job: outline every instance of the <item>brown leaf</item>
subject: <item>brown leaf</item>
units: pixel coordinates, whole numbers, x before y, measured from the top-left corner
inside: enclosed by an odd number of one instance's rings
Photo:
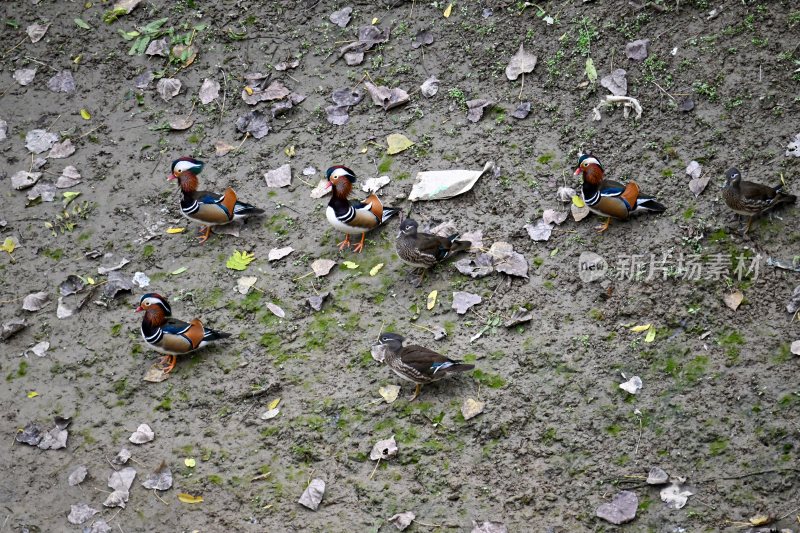
[[[371,97],[374,104],[382,107],[386,111],[404,104],[409,101],[409,96],[407,92],[399,88],[394,88],[390,89],[384,86],[377,86],[365,80],[364,84]]]
[[[537,60],[536,56],[525,51],[522,42],[516,54],[512,56],[507,67],[506,66],[505,74],[509,80],[516,80],[520,74],[532,72],[536,66]]]
[[[728,293],[723,296],[723,300],[727,307],[734,311],[736,311],[741,304],[744,298],[743,292],[737,290],[731,293]]]

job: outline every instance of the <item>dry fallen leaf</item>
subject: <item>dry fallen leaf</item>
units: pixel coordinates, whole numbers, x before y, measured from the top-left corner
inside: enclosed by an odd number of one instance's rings
[[[605,520],[613,524],[618,525],[632,521],[635,517],[638,506],[638,498],[635,492],[629,491],[622,491],[615,495],[611,502],[603,504],[596,509],[596,516]]]
[[[625,52],[627,57],[633,60],[640,61],[646,59],[648,56],[648,51],[649,39],[640,39],[626,44]]]
[[[154,433],[150,426],[146,424],[142,424],[138,426],[136,431],[131,434],[129,441],[135,444],[143,444],[152,441],[154,438]]]
[[[378,392],[385,401],[390,404],[397,400],[401,387],[397,385],[388,385],[383,387],[380,387]]]
[[[389,155],[393,155],[402,152],[410,147],[415,144],[404,135],[397,133],[393,133],[386,138],[388,147],[386,153]]]
[[[264,176],[268,187],[285,187],[290,185],[292,177],[291,174],[291,166],[288,164],[284,164],[276,169],[266,172]]]
[[[268,256],[268,261],[272,262],[280,259],[287,256],[295,250],[289,245],[288,247],[284,247],[279,249],[274,248],[269,251]]]
[[[468,108],[467,119],[471,122],[475,123],[479,121],[482,117],[486,108],[492,106],[493,102],[489,100],[483,99],[477,99],[473,100],[470,100],[466,102]]]
[[[619,388],[633,395],[637,394],[642,387],[642,379],[638,376],[633,376],[627,381],[619,385]]]
[[[453,294],[453,299],[452,308],[455,309],[458,314],[464,314],[473,306],[481,302],[483,300],[479,295],[467,292],[459,291],[455,291]]]
[[[199,91],[199,96],[200,100],[203,105],[207,105],[214,100],[219,96],[220,85],[217,81],[206,78],[203,82]]]
[[[200,495],[195,495],[187,493],[179,493],[177,496],[180,501],[184,503],[191,504],[197,504],[203,502],[203,497]]]
[[[623,96],[627,94],[627,84],[626,71],[623,69],[616,69],[609,74],[601,78],[600,85],[608,89],[613,94],[619,96]]]
[[[336,264],[336,261],[328,259],[318,259],[312,262],[311,267],[316,277],[322,277],[328,274],[331,270]]]
[[[398,530],[402,531],[409,527],[411,523],[415,520],[416,516],[413,512],[408,511],[402,513],[396,514],[391,517],[387,519],[387,522],[392,523]]]
[[[673,484],[661,490],[660,493],[661,500],[666,503],[668,508],[673,509],[681,509],[686,505],[689,496],[693,495],[693,493],[689,491],[683,491],[679,485],[673,483]]]
[[[91,517],[100,512],[84,503],[81,503],[76,505],[71,505],[71,509],[67,518],[69,523],[76,525],[82,524],[91,518]]]
[[[156,90],[160,96],[165,102],[170,100],[179,93],[182,85],[179,79],[173,78],[161,78],[157,84]]]
[[[727,307],[729,307],[732,311],[736,311],[741,304],[744,298],[744,296],[742,292],[738,290],[734,291],[735,292],[723,294],[723,300]]]
[[[393,434],[390,438],[376,442],[370,454],[370,459],[372,460],[387,459],[397,454],[398,448]]]
[[[668,474],[660,467],[652,467],[649,471],[646,483],[652,485],[658,485],[663,484],[667,482],[669,478]]]
[[[320,479],[313,479],[303,493],[298,501],[302,505],[314,511],[317,510],[323,498],[325,490],[325,482]]]
[[[284,310],[276,304],[270,302],[266,304],[268,309],[276,316],[280,318],[284,318],[286,314]]]
[[[517,52],[514,56],[511,57],[508,65],[505,70],[505,74],[509,80],[516,80],[520,74],[529,73],[533,71],[537,62],[537,58],[536,56],[525,51],[522,42]]]
[[[36,292],[28,295],[24,298],[22,308],[27,311],[31,312],[35,312],[41,310],[49,301],[50,297],[47,292]]]
[[[466,398],[462,404],[461,409],[462,416],[463,416],[465,421],[475,417],[483,412],[485,406],[485,402],[478,401],[471,398]]]
[[[432,310],[436,303],[438,292],[437,290],[432,290],[429,294],[427,298],[426,308],[429,310]]]
[[[155,471],[150,474],[146,480],[142,482],[142,486],[147,489],[164,491],[170,489],[173,483],[173,478],[171,470],[164,460],[155,470]]]

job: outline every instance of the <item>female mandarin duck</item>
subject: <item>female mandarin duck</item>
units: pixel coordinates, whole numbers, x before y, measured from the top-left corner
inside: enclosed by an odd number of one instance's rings
[[[213,341],[230,337],[230,334],[217,331],[204,327],[199,320],[195,319],[188,323],[171,317],[171,308],[167,300],[161,295],[154,293],[147,293],[142,296],[136,312],[145,311],[141,326],[141,333],[146,343],[153,349],[166,355],[162,360],[162,370],[167,374],[174,368],[178,355],[189,353],[200,348]]]
[[[473,244],[469,241],[457,240],[460,234],[454,234],[447,237],[418,231],[418,223],[410,218],[405,218],[400,225],[400,230],[396,243],[396,251],[400,259],[410,265],[422,269],[420,283],[424,277],[425,272],[430,268],[448,259],[459,252],[468,250]]]
[[[633,215],[644,211],[659,212],[664,212],[667,208],[656,201],[654,197],[641,193],[638,186],[634,181],[630,181],[625,185],[615,181],[604,179],[604,171],[598,160],[591,155],[585,154],[579,157],[579,166],[575,171],[574,175],[582,175],[583,179],[582,190],[583,199],[591,211],[607,218],[605,223],[596,227],[599,232],[603,232],[607,230],[612,218],[627,220]]]
[[[181,202],[181,212],[186,218],[202,223],[200,242],[204,242],[209,238],[211,226],[228,224],[233,221],[257,215],[263,214],[264,210],[238,200],[237,195],[231,187],[227,188],[223,194],[197,190],[199,184],[197,176],[203,169],[204,163],[190,157],[182,157],[172,162],[172,172],[168,180],[177,179],[183,194]]]
[[[742,180],[740,172],[735,168],[730,168],[726,173],[726,181],[722,194],[724,200],[729,208],[737,214],[748,216],[748,222],[744,234],[748,233],[754,217],[781,205],[794,203],[798,197],[782,191],[783,185],[772,187],[757,183]]]
[[[350,246],[350,234],[361,234],[361,241],[353,247],[356,253],[363,251],[366,232],[376,228],[384,223],[400,211],[396,208],[385,207],[374,193],[361,202],[350,202],[348,197],[356,180],[355,173],[346,167],[339,165],[328,169],[326,173],[328,181],[327,188],[333,187],[332,196],[326,211],[327,220],[336,229],[346,234],[345,240],[338,244],[340,250]]]
[[[395,333],[383,333],[379,338],[379,344],[385,347],[384,362],[400,377],[416,384],[415,392],[409,401],[415,400],[419,395],[422,385],[443,379],[451,373],[467,371],[474,369],[474,365],[461,363],[450,359],[436,352],[417,345],[403,346],[404,337]]]

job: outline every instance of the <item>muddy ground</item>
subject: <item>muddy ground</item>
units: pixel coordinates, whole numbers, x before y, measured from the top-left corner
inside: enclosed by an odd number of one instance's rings
[[[342,30],[327,19],[342,2],[145,2],[111,24],[103,23],[107,2],[19,1],[2,3],[0,118],[8,122],[8,138],[0,143],[4,172],[0,240],[18,238],[13,255],[0,251],[2,323],[23,315],[28,327],[1,344],[2,400],[0,531],[77,531],[102,519],[121,531],[393,531],[389,516],[413,510],[412,531],[471,531],[473,520],[504,522],[510,531],[601,531],[615,528],[594,514],[623,487],[636,492],[640,506],[630,531],[739,531],[757,513],[775,516],[774,527],[800,529],[800,416],[799,360],[789,350],[800,329],[785,308],[799,274],[766,265],[767,257],[789,261],[800,253],[797,208],[757,220],[746,238],[720,198],[723,172],[735,164],[747,178],[800,191],[796,160],[783,154],[798,129],[800,12],[793,2],[547,2],[525,8],[521,2],[456,2],[445,19],[446,2],[353,2],[352,22]],[[381,191],[385,202],[408,209],[407,196],[417,170],[481,167],[489,159],[502,169],[456,199],[415,204],[413,214],[422,224],[451,220],[463,231],[483,229],[484,246],[509,241],[529,262],[529,279],[499,273],[473,280],[446,264],[415,289],[393,250],[397,221],[370,235],[364,254],[337,253],[336,235],[323,219],[326,201],[308,195],[329,164],[345,163],[363,179],[387,173],[393,181]],[[533,242],[522,227],[549,209],[568,209],[555,196],[559,185],[579,186],[572,174],[579,150],[596,153],[612,178],[632,178],[669,207],[665,214],[612,225],[603,236],[593,232],[596,216],[558,226],[548,242]],[[197,247],[192,223],[186,233],[168,234],[166,228],[184,227],[174,183],[165,181],[172,158],[190,154],[207,162],[200,182],[210,190],[233,186],[241,198],[267,209],[266,217],[244,225],[239,236],[219,235]],[[133,307],[149,289],[169,297],[175,315],[233,333],[230,341],[181,359],[170,380],[154,385],[141,379],[158,355],[143,344]],[[412,388],[370,357],[370,346],[381,330],[402,332],[413,341],[476,364],[480,371],[423,388],[421,399],[408,403]],[[84,177],[69,208],[74,228],[54,234],[44,225],[63,211],[62,196],[27,207],[27,191],[12,190],[10,176],[33,165],[24,136],[38,128],[69,138],[78,150],[66,159],[48,159],[41,181],[55,181],[70,164]],[[578,257],[591,250],[614,266],[629,255],[699,254],[704,266],[721,257],[725,266],[719,279],[686,279],[673,269],[667,279],[623,276],[585,284],[578,276]],[[266,72],[307,99],[271,124],[272,131],[263,139],[246,138],[238,150],[216,158],[214,142],[241,143],[234,121],[253,109],[240,96],[247,72]],[[90,297],[75,316],[57,319],[58,285],[72,273],[104,283],[97,267],[125,258],[122,274],[147,273],[151,285],[106,300],[101,287],[64,298],[68,306]],[[411,92],[410,104],[385,112],[366,99],[352,109],[344,127],[327,123],[324,110],[334,89],[356,86],[366,73],[375,82]],[[199,53],[192,64],[128,53],[132,43],[121,36],[162,17],[175,36],[191,34]],[[600,123],[591,112],[608,90],[586,82],[585,57],[591,57],[600,77],[619,67],[627,69],[628,90],[643,106],[642,119],[624,118],[622,109],[603,109]],[[125,510],[103,508],[113,456],[128,446],[137,475]],[[12,441],[31,420],[51,428],[54,415],[73,417],[66,449],[45,451]],[[389,42],[372,47],[359,67],[331,55],[373,20],[392,31]],[[643,480],[651,466],[660,466],[692,492],[685,507],[670,510]],[[182,80],[181,93],[166,103],[153,88],[136,89],[133,79],[147,71]],[[533,73],[509,82],[503,70],[521,43],[539,58]],[[174,488],[157,494],[139,484],[164,460],[174,475]],[[328,483],[324,501],[315,513],[296,502],[312,477]],[[699,198],[690,193],[685,168],[692,159],[701,163],[711,182]],[[395,435],[400,453],[376,467],[368,456],[374,442]],[[454,289],[478,293],[484,301],[463,317],[450,308]],[[293,170],[290,188],[268,189],[262,174],[287,162]],[[71,93],[51,93],[46,81],[63,68],[72,70],[77,88]],[[466,120],[465,101],[482,97],[497,103],[477,124]],[[521,305],[534,312],[529,324],[477,332],[508,317]],[[82,526],[68,524],[69,506],[83,502],[101,511]],[[385,137],[402,132],[417,144],[399,155],[385,156]],[[730,258],[761,254],[759,270],[739,279]],[[250,250],[257,258],[244,273],[225,268],[233,250]],[[206,106],[197,101],[205,77],[221,83],[220,97]],[[22,311],[22,297],[39,290],[51,300],[38,312]],[[484,413],[466,422],[459,409],[467,397],[487,402]],[[152,426],[156,440],[136,447],[127,438],[142,422]],[[648,60],[627,60],[625,44],[650,39]],[[318,257],[340,261],[329,276],[304,276]],[[635,397],[617,388],[625,376],[639,375],[645,385]],[[384,404],[377,389],[388,384],[404,385],[398,401]],[[442,82],[435,98],[423,97],[417,87],[432,74]],[[51,23],[42,41],[31,43],[24,29],[36,22]],[[328,290],[332,294],[317,314],[306,305],[305,298]],[[20,68],[37,68],[33,83],[22,87],[11,75]],[[88,467],[88,480],[70,487],[66,478],[79,464]],[[195,121],[187,131],[168,131],[167,120],[189,116]],[[267,262],[268,250],[287,245],[296,250],[283,260]],[[524,121],[509,116],[520,101],[531,101],[533,110]],[[247,296],[234,290],[241,275],[259,277]],[[412,49],[412,37],[427,28],[434,44]],[[722,300],[737,290],[745,297],[735,313]],[[281,399],[276,419],[259,418],[276,397]],[[202,494],[202,504],[181,503],[177,493]],[[276,72],[273,65],[297,57],[297,68]],[[43,340],[51,344],[43,358],[28,349]],[[653,323],[654,340],[629,328]],[[440,296],[433,310],[425,309],[427,295],[435,288]],[[435,342],[429,328],[445,327],[447,339]],[[286,310],[281,320],[265,307],[270,301]],[[109,259],[86,257],[91,250],[115,254]],[[677,108],[688,97],[696,106],[687,113]]]

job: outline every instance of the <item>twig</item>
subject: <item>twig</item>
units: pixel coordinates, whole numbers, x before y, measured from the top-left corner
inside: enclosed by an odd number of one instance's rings
[[[732,476],[727,476],[702,480],[696,482],[697,484],[701,484],[713,482],[720,480],[735,480],[766,474],[788,472],[800,472],[800,468],[794,468],[789,467],[785,468],[781,468],[771,469],[743,474]]]
[[[221,122],[224,114],[224,110],[226,101],[227,89],[227,77],[225,71],[220,66],[223,76],[223,95],[221,107],[220,112],[219,122]]]
[[[116,471],[120,470],[106,457],[104,457],[107,462],[111,465],[114,470]]]
[[[246,132],[244,137],[240,143],[234,150],[239,150],[244,143],[249,137],[250,135],[250,131]]]
[[[256,404],[256,402],[253,402],[249,408],[239,421],[239,425],[241,425],[248,416],[250,413],[254,408]]]
[[[122,508],[119,508],[115,515],[110,518],[110,519],[106,521],[107,523],[113,521],[120,512],[121,512]]]
[[[373,470],[371,473],[368,477],[368,479],[372,479],[377,469],[379,464],[380,464],[381,458],[379,457]]]
[[[251,482],[258,481],[265,479],[271,475],[271,470],[267,472],[262,474],[260,474],[256,476],[251,479]]]
[[[351,91],[355,90],[368,76],[368,74],[365,70],[365,72],[361,79],[355,84],[351,90]]]
[[[642,418],[641,416],[638,416],[639,426],[640,426],[639,431],[639,433],[636,445],[634,451],[634,457],[637,455],[643,431]]]
[[[316,273],[312,270],[312,271],[305,274],[297,277],[291,280],[294,282],[312,275]]]
[[[56,72],[59,70],[55,68],[46,63],[43,62],[31,57],[25,56],[25,59],[41,65],[47,67]]]
[[[153,489],[154,494],[158,500],[159,500],[167,506],[169,506],[169,504],[160,497],[157,492],[157,489]]]
[[[10,53],[24,43],[27,38],[27,36],[20,41],[15,45],[3,53],[2,57],[4,58]]]
[[[676,99],[662,88],[655,80],[650,80],[651,82],[652,83],[657,87],[674,102],[676,102]]]
[[[444,527],[440,524],[430,524],[414,519],[413,522],[422,526],[434,528],[437,528]]]
[[[409,19],[412,15],[413,17],[413,13],[415,2],[415,0],[412,0],[412,4],[411,9],[409,15]]]
[[[421,330],[426,331],[432,334],[436,335],[437,332],[435,332],[429,328],[415,324],[411,324],[412,326]]]
[[[63,115],[59,114],[56,118],[50,125],[47,129],[48,130],[52,129],[53,127],[58,121],[61,117]]]
[[[103,122],[95,127],[84,133],[79,136],[78,138],[82,138],[92,133],[105,125]]]
[[[782,516],[778,518],[779,521],[784,519],[788,517],[789,515],[793,514],[798,511],[800,511],[800,507],[796,508]],[[798,518],[798,522],[800,522],[800,518]]]

